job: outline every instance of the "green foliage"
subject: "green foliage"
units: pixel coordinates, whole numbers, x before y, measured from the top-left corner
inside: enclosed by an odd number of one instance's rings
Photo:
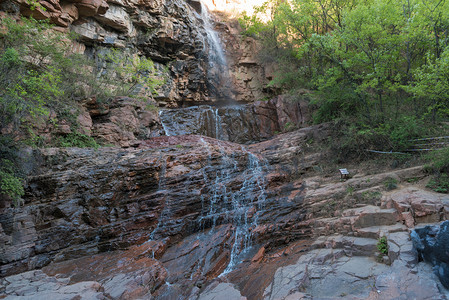
[[[92,72],[99,63],[88,59],[83,55],[72,53],[71,48],[72,41],[77,36],[61,33],[52,29],[48,22],[24,18],[17,22],[8,16],[0,20],[0,85],[0,129],[7,127],[11,129],[30,128],[29,124],[35,123],[39,120],[47,120],[50,112],[55,112],[58,118],[75,107],[78,100],[93,95],[97,95],[97,99],[105,101],[112,96],[132,96],[139,90],[145,89],[149,91],[149,97],[156,92],[157,87],[163,83],[160,74],[168,70],[156,70],[152,61],[144,57],[134,56],[128,56],[116,49],[109,49],[102,58],[110,68],[103,74]],[[81,139],[79,135],[67,138],[77,140]],[[34,136],[29,139],[34,145]],[[76,128],[76,121],[72,125]],[[69,144],[71,141],[62,141]]]
[[[381,254],[386,255],[388,254],[388,245],[387,238],[384,236],[380,238],[379,239],[377,243],[377,248]]]
[[[165,83],[164,74],[160,74],[155,68],[154,63],[149,59],[145,57],[136,55],[130,56],[125,53],[114,48],[113,48],[99,50],[98,59],[106,63],[106,69],[102,72],[98,74],[97,79],[101,89],[102,86],[106,87],[111,96],[115,96],[122,95],[126,96],[138,94],[141,89],[148,91],[152,95],[157,94],[156,90],[160,86]],[[164,69],[163,73],[167,71]]]
[[[435,191],[435,192],[444,193],[449,193],[449,177],[447,174],[443,173],[436,176],[435,176],[430,180],[426,186],[427,187]]]
[[[382,196],[381,192],[377,191],[366,191],[362,193],[362,199],[365,201],[376,202],[374,201],[380,200]]]
[[[443,148],[445,149],[430,152],[426,157],[429,163],[425,166],[425,170],[433,175],[432,179],[428,182],[427,187],[437,192],[444,193],[449,193],[449,148]]]
[[[284,126],[283,130],[284,132],[288,132],[296,129],[297,128],[295,124],[292,122],[287,122]]]
[[[398,183],[396,179],[391,177],[389,177],[385,180],[384,184],[385,188],[389,191],[397,188],[398,187],[397,185]]]
[[[403,116],[394,122],[387,122],[380,124],[375,130],[380,134],[387,136],[391,144],[391,147],[397,150],[405,150],[410,148],[413,143],[411,140],[423,135],[425,132],[425,124],[422,120],[418,119],[414,116]]]
[[[352,185],[348,185],[347,189],[346,190],[347,193],[351,196],[353,196],[354,190],[355,190],[353,186]]]
[[[6,136],[0,136],[0,193],[9,196],[13,201],[16,206],[18,207],[20,198],[24,193],[23,184],[23,180],[19,170],[18,165],[17,149],[12,139]]]
[[[408,91],[412,92],[418,99],[426,99],[431,100],[427,108],[426,115],[430,115],[434,121],[437,114],[440,116],[445,117],[449,115],[449,107],[447,100],[449,97],[449,47],[446,47],[439,58],[435,58],[433,54],[428,53],[427,56],[428,63],[416,69],[414,73],[416,80],[414,85],[408,86]]]
[[[5,194],[12,198],[16,206],[18,206],[20,197],[24,195],[24,191],[21,178],[15,176],[11,168],[3,167],[0,171],[0,187],[1,193]],[[11,165],[11,162],[7,160],[3,160],[2,163],[6,165]]]
[[[271,0],[259,7],[254,16],[243,16],[240,21],[247,34],[260,38],[264,45],[264,55],[278,62],[279,72],[271,83],[286,91],[303,87],[315,90],[311,104],[315,109],[314,119],[316,123],[345,120],[355,124],[356,129],[351,131],[343,141],[345,148],[372,144],[379,137],[388,150],[393,149],[397,151],[407,149],[410,145],[409,140],[421,136],[430,122],[447,120],[449,116],[449,37],[449,1],[433,0],[409,0],[405,1],[373,0],[366,1],[352,0],[333,0],[325,1],[303,0],[283,1]],[[355,140],[361,138],[361,143]]]
[[[3,29],[0,34],[0,128],[10,125],[17,127],[26,121],[31,121],[48,115],[50,109],[59,110],[68,105],[73,98],[80,95],[82,83],[80,79],[81,69],[81,56],[69,52],[70,39],[67,35],[51,30],[51,26],[46,22],[23,18],[19,23],[11,18],[5,17],[0,20],[0,25]]]
[[[408,178],[407,181],[409,183],[416,183],[421,179],[417,177],[411,177],[413,178]]]
[[[329,140],[329,144],[334,158],[339,162],[345,162],[349,160],[360,160],[368,157],[369,153],[367,150],[374,149],[378,149],[384,147],[389,147],[389,143],[388,136],[381,132],[372,129],[363,124],[349,123],[342,121],[337,121],[333,127],[335,131],[331,138]]]
[[[56,144],[61,147],[69,147],[90,148],[95,148],[95,149],[99,148],[99,146],[95,140],[91,137],[80,133],[78,132],[73,132],[58,138]]]
[[[434,151],[427,155],[427,159],[429,163],[426,167],[427,170],[433,173],[439,174],[440,173],[449,173],[449,148],[445,148],[443,149],[438,151]]]

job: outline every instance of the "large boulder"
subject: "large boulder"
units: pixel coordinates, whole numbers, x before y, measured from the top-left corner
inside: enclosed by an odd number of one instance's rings
[[[414,245],[422,259],[432,264],[435,272],[444,286],[449,289],[449,221],[445,221],[439,225],[434,225],[416,229],[411,234]]]

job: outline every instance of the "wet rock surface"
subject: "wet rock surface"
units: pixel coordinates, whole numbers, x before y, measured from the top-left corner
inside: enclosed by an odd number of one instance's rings
[[[108,299],[219,299],[231,295],[237,299],[298,299],[321,298],[374,299],[447,299],[448,293],[428,264],[419,261],[409,234],[409,228],[419,226],[429,218],[448,219],[447,198],[408,183],[409,179],[424,176],[421,167],[371,174],[356,173],[347,181],[340,181],[339,176],[317,176],[318,156],[307,148],[308,140],[326,138],[327,126],[318,126],[278,135],[271,140],[246,146],[202,136],[181,136],[155,137],[140,143],[137,148],[65,149],[46,149],[35,151],[35,169],[29,179],[24,206],[15,209],[2,202],[0,214],[1,292],[11,299],[22,296],[37,298],[47,294],[64,299],[87,295]],[[384,235],[389,248],[386,254],[380,255],[377,244]],[[394,177],[399,187],[389,192],[384,184]]]
[[[194,134],[198,134],[222,140],[229,141],[241,144],[249,144],[268,139],[278,133],[291,131],[303,127],[308,122],[310,117],[307,106],[304,99],[300,100],[291,98],[287,96],[279,96],[267,101],[258,101],[254,103],[244,105],[232,104],[217,107],[204,105],[177,109],[161,110],[159,116],[166,135],[171,136]]]

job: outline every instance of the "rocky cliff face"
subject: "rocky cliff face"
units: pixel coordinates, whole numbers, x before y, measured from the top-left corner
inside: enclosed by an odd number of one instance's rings
[[[267,101],[257,101],[253,103],[244,105],[230,105],[221,107],[201,106],[197,106],[181,109],[165,110],[161,110],[159,114],[162,127],[166,135],[173,136],[191,134],[198,134],[222,140],[234,142],[242,144],[248,144],[268,139],[278,133],[291,131],[302,127],[309,122],[310,115],[306,103],[306,97],[300,100],[285,96],[279,96]]]
[[[290,213],[302,200],[300,193],[291,199],[279,200],[279,192],[268,192],[267,187],[273,183],[266,181],[265,175],[269,167],[267,161],[239,145],[198,136],[154,138],[140,145],[139,149],[125,150],[114,148],[97,150],[69,149],[46,149],[33,154],[39,163],[34,166],[38,173],[30,177],[24,206],[19,209],[7,208],[4,201],[0,220],[3,245],[1,267],[2,276],[46,266],[51,263],[82,259],[78,266],[85,265],[84,258],[93,257],[96,265],[102,259],[114,260],[98,253],[138,248],[136,257],[147,257],[149,265],[159,266],[157,283],[148,287],[142,292],[160,295],[164,293],[187,295],[192,291],[185,286],[214,278],[237,265],[252,244],[266,243],[267,249],[286,242],[282,231],[288,228],[290,241],[306,237],[308,230],[296,225],[305,215]],[[177,284],[177,291],[166,290],[165,282]],[[296,137],[298,142],[307,136],[302,133]],[[103,276],[107,273],[101,265]],[[135,273],[130,280],[135,281]]]
[[[5,197],[0,198],[0,298],[95,299],[302,299],[321,298],[378,299],[393,298],[446,299],[449,293],[433,274],[430,266],[420,263],[408,231],[424,223],[446,221],[449,215],[449,198],[424,189],[425,175],[420,167],[389,171],[365,170],[357,165],[347,165],[353,177],[343,181],[338,174],[324,171],[330,163],[323,156],[324,149],[317,150],[310,145],[331,138],[328,125],[303,128],[309,117],[305,101],[291,101],[283,96],[246,105],[199,106],[159,111],[156,106],[176,107],[222,97],[218,92],[217,70],[211,70],[210,40],[201,15],[202,5],[195,1],[111,1],[39,2],[44,9],[30,10],[28,2],[13,2],[2,0],[2,10],[50,20],[57,25],[80,33],[78,50],[93,55],[104,47],[120,47],[124,52],[145,55],[157,62],[159,70],[167,70],[169,76],[154,103],[119,96],[108,103],[98,103],[94,97],[82,101],[78,118],[79,130],[111,146],[97,149],[59,148],[27,150],[21,153],[28,179],[23,204],[15,209]],[[257,44],[250,40],[239,40],[236,35],[238,26],[209,20],[225,41],[234,96],[237,100],[251,101],[262,96],[262,83],[271,76],[257,61],[254,55]],[[52,133],[67,134],[73,129],[62,120],[58,126],[47,125],[37,129],[48,140]],[[444,257],[439,264],[444,284],[447,261]],[[378,243],[380,237],[385,237],[384,253],[379,253]],[[417,229],[418,233],[432,234],[436,229]],[[392,181],[400,187],[393,190],[386,188]]]
[[[244,66],[248,64],[247,54],[254,50],[247,40],[238,38],[238,29],[228,30],[234,27],[213,20],[212,15],[208,21],[201,11],[206,9],[197,1],[184,2],[179,0],[157,1],[104,1],[100,0],[63,2],[40,0],[34,10],[31,2],[23,1],[1,0],[0,9],[11,14],[29,16],[39,19],[47,19],[57,26],[56,30],[73,31],[79,35],[78,42],[73,45],[74,51],[98,58],[109,47],[118,48],[127,55],[137,54],[150,58],[155,62],[161,76],[165,78],[165,83],[159,90],[155,97],[161,106],[172,107],[182,106],[194,102],[208,102],[220,100],[230,100],[253,101],[263,98],[256,90],[267,82],[259,65],[251,74],[261,73],[256,78],[248,73]],[[218,38],[227,38],[217,42],[219,46],[228,45],[241,50],[237,51],[226,51],[225,56],[230,57],[233,64],[231,71],[227,67],[223,69],[212,54],[214,46],[208,38],[208,30],[213,30],[219,27],[224,29]],[[233,93],[226,92],[231,86],[237,86]],[[237,65],[245,69],[239,72]],[[223,89],[225,81],[229,81],[225,89]],[[224,77],[229,78],[232,72],[232,82]],[[99,62],[98,69],[104,67]]]
[[[324,297],[342,296],[377,299],[383,295],[417,295],[421,299],[443,299],[445,293],[428,268],[420,263],[407,231],[423,222],[447,220],[449,209],[448,198],[409,184],[410,178],[418,179],[424,176],[420,167],[378,174],[359,173],[347,181],[340,181],[338,175],[324,176],[320,171],[320,155],[308,150],[310,140],[327,139],[329,130],[326,126],[307,128],[278,136],[271,140],[246,146],[200,136],[156,137],[143,142],[135,149],[110,148],[92,149],[45,149],[28,153],[34,158],[27,167],[30,174],[23,207],[10,208],[4,200],[1,206],[1,287],[8,300],[18,296],[65,298],[77,295],[82,298],[127,299],[150,298],[210,299],[224,295],[252,299],[308,299],[310,295]],[[387,236],[388,252],[380,258],[376,245],[380,236]],[[393,178],[401,188],[389,192],[384,185]],[[403,283],[421,281],[424,289]],[[365,286],[376,286],[373,291]]]

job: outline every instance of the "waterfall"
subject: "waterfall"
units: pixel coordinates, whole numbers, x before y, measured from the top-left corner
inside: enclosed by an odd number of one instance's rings
[[[210,106],[203,105],[201,106],[195,106],[187,108],[178,109],[162,110],[159,111],[159,115],[164,131],[167,136],[172,136],[194,134],[203,135],[219,139],[224,139],[223,133],[222,122],[218,109]]]
[[[222,140],[245,144],[257,142],[263,139],[259,124],[260,124],[259,116],[255,114],[252,106],[248,105],[237,105],[221,107],[219,108],[206,105],[202,105],[179,109],[168,109],[159,111],[160,120],[167,136],[187,135],[191,134],[202,135]]]
[[[223,48],[221,44],[217,32],[213,28],[211,19],[207,8],[205,4],[201,1],[201,17],[204,23],[204,28],[206,32],[206,35],[209,46],[209,60],[216,62],[225,67],[227,64]]]
[[[215,172],[210,173],[206,167],[204,173],[204,179],[208,188],[205,192],[210,200],[207,206],[204,202],[204,195],[202,195],[203,203],[203,207],[199,221],[202,229],[207,222],[213,229],[221,221],[227,221],[232,223],[234,227],[234,240],[231,252],[229,263],[223,274],[230,272],[240,261],[242,255],[246,254],[252,245],[252,231],[258,224],[259,215],[263,210],[266,199],[264,169],[266,166],[266,162],[261,160],[255,155],[249,152],[242,146],[243,153],[247,159],[247,164],[242,173],[239,167],[239,162],[234,153],[226,153],[225,149],[220,148],[221,156],[221,163],[218,169],[215,165]],[[233,189],[232,184],[239,175],[243,184],[237,189]],[[200,140],[209,155],[211,145],[203,139]]]
[[[211,93],[211,96],[217,100],[229,102],[229,101],[234,99],[232,85],[227,61],[224,49],[220,41],[220,39],[212,24],[213,23],[207,7],[202,1],[201,3],[201,18],[204,24],[204,28],[206,35],[206,39],[208,47],[208,61],[209,65],[208,72],[208,87]]]
[[[167,200],[166,181],[166,176],[167,161],[160,154],[159,161],[161,164],[161,169],[159,175],[158,190],[158,194],[160,194],[163,199],[164,206],[162,209],[160,214],[158,218],[157,224],[151,233],[149,241],[155,240],[155,235],[163,228],[165,220],[170,219],[170,210],[169,205]],[[154,257],[154,252],[153,255]]]

